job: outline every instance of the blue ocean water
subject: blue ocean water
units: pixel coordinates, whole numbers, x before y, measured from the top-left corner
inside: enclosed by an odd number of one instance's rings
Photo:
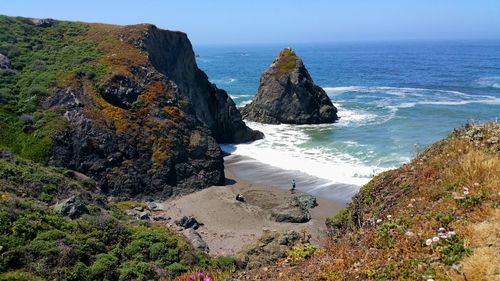
[[[265,139],[254,143],[231,146],[234,154],[249,156],[263,163],[290,170],[299,170],[311,175],[338,183],[361,185],[367,182],[375,173],[398,166],[408,161],[422,148],[446,136],[451,130],[468,122],[481,122],[494,120],[500,117],[500,41],[475,41],[409,42],[362,43],[341,43],[282,46],[277,45],[261,46],[195,46],[198,65],[218,87],[227,90],[237,105],[241,106],[249,102],[257,91],[260,75],[269,65],[283,47],[292,47],[303,60],[315,82],[323,87],[339,110],[340,122],[330,125],[303,126],[283,125],[266,125],[248,122],[249,126],[263,131],[266,135]]]

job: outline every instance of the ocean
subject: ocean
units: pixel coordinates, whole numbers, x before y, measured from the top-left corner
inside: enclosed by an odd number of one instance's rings
[[[339,186],[349,186],[349,192],[344,192],[342,198],[346,202],[360,186],[366,183],[376,174],[407,162],[428,145],[447,136],[454,128],[463,126],[466,122],[483,122],[495,120],[500,116],[500,41],[437,41],[429,42],[408,41],[404,42],[363,42],[322,44],[231,46],[194,46],[199,67],[206,72],[211,82],[226,90],[239,107],[250,102],[258,88],[260,75],[272,62],[283,47],[292,47],[304,63],[315,82],[324,89],[338,109],[339,120],[336,124],[320,125],[269,125],[247,122],[250,127],[261,131],[266,135],[265,139],[248,144],[221,144],[222,149],[235,155],[250,157],[263,164],[290,171],[297,171]]]

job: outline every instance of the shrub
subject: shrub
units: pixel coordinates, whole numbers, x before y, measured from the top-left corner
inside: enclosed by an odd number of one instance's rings
[[[134,280],[140,281],[145,280],[151,280],[155,279],[155,267],[149,263],[140,261],[129,261],[121,264],[118,269],[119,275],[119,281]]]

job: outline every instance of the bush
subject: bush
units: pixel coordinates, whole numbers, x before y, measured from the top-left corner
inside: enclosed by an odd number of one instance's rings
[[[149,263],[144,262],[140,261],[129,261],[122,264],[118,269],[119,273],[119,281],[134,280],[140,281],[145,280],[151,280],[155,279],[155,267]]]
[[[189,269],[185,266],[179,263],[173,263],[166,268],[170,275],[173,276],[177,276],[188,271]]]

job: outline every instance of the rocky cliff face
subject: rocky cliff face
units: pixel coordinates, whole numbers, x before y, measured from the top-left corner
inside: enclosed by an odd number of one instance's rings
[[[337,109],[333,105],[323,89],[315,84],[304,65],[301,59],[297,57],[293,50],[287,48],[283,49],[275,60],[270,66],[260,77],[260,83],[258,91],[252,102],[241,109],[243,117],[248,120],[262,123],[277,124],[283,123],[290,124],[308,124],[331,123],[338,119],[337,114]]]
[[[216,140],[223,143],[240,143],[262,138],[262,134],[251,130],[243,123],[240,113],[232,100],[224,90],[219,89],[214,85],[210,83],[206,74],[197,67],[193,50],[190,42],[185,33],[161,30],[151,25],[141,45],[148,52],[150,61],[155,68],[174,82],[175,82],[179,89],[178,94],[182,97],[186,97],[188,102],[187,111],[193,113],[204,123],[210,128]]]
[[[0,27],[7,42],[0,43],[0,52],[7,55],[1,57],[2,68],[13,67],[13,71],[1,69],[2,83],[0,101],[0,145],[23,157],[74,170],[92,177],[104,193],[120,197],[141,197],[145,196],[166,197],[181,193],[186,193],[212,185],[224,184],[224,175],[222,154],[217,142],[247,142],[259,137],[259,133],[251,130],[244,123],[234,103],[226,93],[210,84],[205,74],[197,68],[191,44],[184,33],[160,30],[151,25],[118,26],[55,21],[45,24],[28,19],[0,17]]]

